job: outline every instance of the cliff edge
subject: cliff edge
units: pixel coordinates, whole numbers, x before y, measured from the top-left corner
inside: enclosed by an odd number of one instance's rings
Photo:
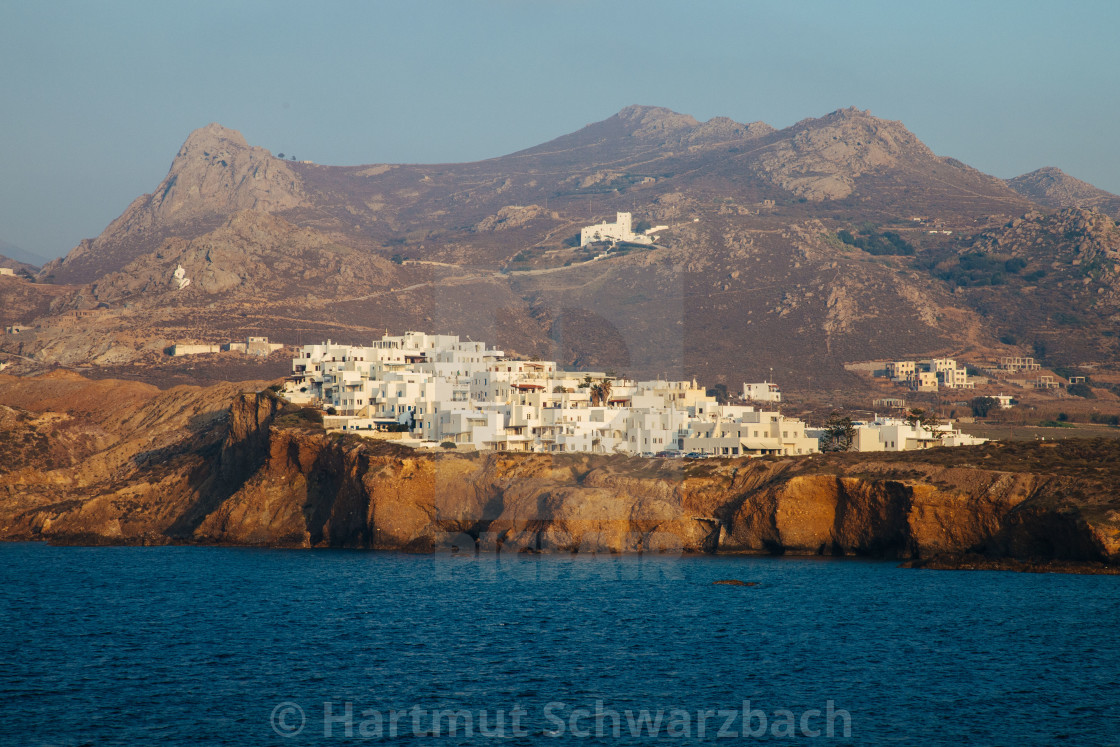
[[[905,454],[849,454],[793,459],[670,460],[582,454],[420,453],[389,443],[323,432],[314,412],[283,403],[269,391],[246,391],[247,386],[183,387],[165,392],[126,382],[92,382],[70,373],[35,379],[0,378],[0,442],[4,490],[0,492],[0,538],[64,543],[123,544],[192,543],[429,551],[449,547],[517,552],[684,552],[861,556],[929,561],[956,557],[1043,562],[1120,565],[1119,441],[1104,440],[941,449]],[[108,410],[57,412],[62,389],[70,402],[114,402]]]

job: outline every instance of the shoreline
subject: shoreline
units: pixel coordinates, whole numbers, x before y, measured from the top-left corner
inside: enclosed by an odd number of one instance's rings
[[[607,560],[638,559],[687,560],[703,558],[744,559],[770,559],[775,561],[862,562],[895,564],[899,568],[916,570],[953,571],[988,571],[1041,574],[1086,575],[1120,575],[1120,567],[1096,561],[1059,560],[1042,558],[989,557],[972,553],[935,555],[927,558],[901,559],[897,557],[876,556],[857,554],[817,554],[728,551],[634,552],[574,552],[558,550],[507,550],[484,548],[462,551],[440,548],[431,550],[277,544],[213,543],[169,540],[161,542],[143,538],[132,541],[110,541],[103,537],[94,542],[57,538],[0,538],[2,544],[40,544],[57,548],[198,548],[314,552],[348,552],[406,556],[419,559],[430,557],[472,556],[498,559],[504,556],[522,559],[568,559],[585,558]]]

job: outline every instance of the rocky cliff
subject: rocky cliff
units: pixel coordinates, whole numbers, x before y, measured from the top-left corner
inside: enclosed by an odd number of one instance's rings
[[[1116,496],[1120,442],[1002,445],[898,455],[845,455],[792,459],[685,461],[614,456],[421,453],[383,442],[323,433],[313,413],[283,403],[268,392],[251,393],[230,385],[208,389],[185,387],[163,392],[138,384],[91,382],[71,374],[56,374],[33,381],[0,376],[1,469],[0,538],[68,543],[204,543],[304,547],[342,547],[426,551],[451,547],[523,552],[694,552],[841,555],[918,559],[965,553],[994,557],[1120,564],[1120,501]],[[88,403],[84,410],[56,411],[64,394],[68,401]],[[95,401],[115,403],[106,409],[92,406]]]

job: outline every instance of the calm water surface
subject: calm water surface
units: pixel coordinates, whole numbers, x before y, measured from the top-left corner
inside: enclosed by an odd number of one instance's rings
[[[363,552],[250,550],[217,548],[58,548],[35,544],[0,544],[0,743],[15,745],[150,744],[585,744],[810,743],[876,745],[1120,745],[1120,577],[905,570],[880,562],[754,558],[415,556]],[[759,582],[755,588],[711,584],[727,578]],[[431,736],[433,710],[462,711],[436,717],[441,736]]]

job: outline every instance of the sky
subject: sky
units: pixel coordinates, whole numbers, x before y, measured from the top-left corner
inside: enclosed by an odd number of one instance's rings
[[[703,120],[724,115],[741,122],[761,120],[779,128],[850,105],[903,123],[938,154],[954,157],[1003,179],[1048,165],[1120,194],[1120,2],[1085,0],[1069,3],[981,0],[931,2],[692,0],[386,0],[291,2],[287,0],[0,2],[0,240],[45,259],[63,255],[83,238],[96,236],[138,196],[152,191],[165,176],[176,151],[192,130],[214,121],[242,132],[250,144],[326,164],[458,162],[492,157],[535,145],[603,119],[630,104],[661,105]]]

